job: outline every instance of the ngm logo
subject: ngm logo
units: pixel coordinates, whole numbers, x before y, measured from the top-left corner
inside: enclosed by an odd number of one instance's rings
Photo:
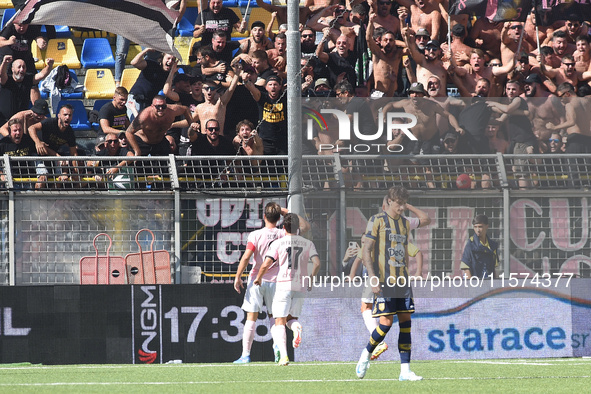
[[[395,144],[389,145],[381,143],[369,143],[372,141],[377,141],[383,136],[384,130],[384,114],[381,108],[378,113],[378,122],[377,131],[373,134],[364,134],[360,131],[359,124],[359,114],[354,112],[351,119],[349,115],[341,110],[331,109],[321,109],[320,112],[308,107],[303,107],[304,113],[310,117],[307,120],[307,139],[312,141],[313,135],[314,121],[321,129],[328,130],[328,126],[323,114],[329,114],[335,116],[338,122],[338,140],[343,141],[345,145],[320,144],[319,150],[335,150],[336,152],[345,151],[351,153],[367,153],[375,148],[379,154],[384,147],[387,152],[394,153],[399,153],[403,151],[403,146],[399,144]],[[386,139],[391,142],[394,138],[394,131],[400,131],[406,135],[410,140],[415,141],[419,140],[409,130],[417,124],[417,119],[415,115],[403,112],[386,112]],[[352,131],[357,140],[367,141],[368,143],[354,144],[346,145],[347,142],[351,142]]]

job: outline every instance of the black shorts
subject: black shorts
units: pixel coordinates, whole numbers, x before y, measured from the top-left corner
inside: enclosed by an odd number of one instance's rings
[[[153,144],[149,144],[145,142],[140,138],[138,136],[134,135],[135,140],[140,148],[140,156],[147,156],[149,155],[154,156],[167,156],[172,152],[168,141],[165,137],[159,143]]]
[[[402,298],[390,298],[378,297],[374,296],[372,315],[373,317],[386,316],[396,315],[398,313],[415,313],[414,301],[412,297]]]

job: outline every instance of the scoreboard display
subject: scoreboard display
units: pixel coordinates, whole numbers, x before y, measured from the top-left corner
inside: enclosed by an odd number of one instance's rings
[[[242,335],[246,314],[240,307],[244,296],[235,292],[231,284],[194,285],[74,286],[0,287],[0,363],[26,362],[48,364],[136,363],[199,362],[230,362],[240,357],[242,350]],[[264,312],[259,314],[251,356],[252,361],[272,361],[273,355],[269,318]]]

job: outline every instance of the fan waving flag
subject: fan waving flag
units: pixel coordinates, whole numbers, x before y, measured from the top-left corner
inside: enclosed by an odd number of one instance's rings
[[[34,24],[64,25],[101,30],[117,34],[145,47],[149,47],[165,53],[171,53],[180,59],[180,55],[173,44],[174,27],[179,13],[168,8],[166,0],[29,0],[20,12],[12,20],[17,23]]]
[[[449,14],[453,15],[466,14],[482,17],[486,17],[493,22],[510,21],[517,21],[524,22],[532,7],[532,0],[450,0]]]
[[[591,5],[588,1],[582,0],[577,1],[573,0],[564,1],[562,0],[535,0],[535,14],[537,23],[541,26],[549,26],[558,20],[583,21],[587,21],[591,20]]]

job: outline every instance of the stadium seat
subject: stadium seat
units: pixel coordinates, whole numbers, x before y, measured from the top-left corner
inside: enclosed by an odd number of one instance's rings
[[[2,29],[3,29],[7,22],[14,16],[15,12],[16,12],[14,8],[10,7],[12,8],[5,9],[3,13],[1,23]]]
[[[252,24],[256,21],[262,21],[266,27],[271,18],[271,13],[261,8],[253,8],[250,12],[250,17],[249,15],[248,24],[250,30],[252,28]],[[278,23],[276,18],[271,29],[276,32],[279,28]]]
[[[14,6],[11,0],[0,0],[0,9],[10,9],[14,7]]]
[[[31,46],[31,50],[33,58],[36,59],[35,64],[36,69],[39,70],[43,69],[45,67],[45,63],[44,59],[43,52],[39,49],[35,40],[33,40]]]
[[[72,36],[69,26],[59,25],[55,25],[56,34],[56,38],[68,38]],[[41,32],[45,37],[47,34],[46,27],[44,24],[41,28]]]
[[[81,64],[77,54],[75,46],[72,39],[50,39],[48,42],[45,58],[54,58],[54,68],[62,64],[66,64],[71,69],[81,69]]]
[[[224,0],[223,2],[223,6],[226,7],[237,7],[238,5],[238,0]],[[256,6],[256,0],[252,0],[251,3],[251,7],[254,3]]]
[[[183,17],[187,19],[191,24],[195,25],[196,20],[199,13],[198,8],[196,7],[187,7],[186,9]]]
[[[184,37],[192,37],[194,26],[191,22],[184,17],[183,17],[177,27],[178,33],[179,36]]]
[[[110,44],[108,39],[104,38],[86,38],[84,41],[80,58],[81,63],[84,68],[111,68],[115,67],[115,61]]]
[[[66,100],[69,99],[82,99],[84,96],[84,92],[74,92],[72,93],[62,93],[61,95],[62,99]],[[78,78],[76,74],[73,70],[69,70],[70,75],[73,80],[77,82],[79,82]],[[50,96],[49,95],[48,93],[40,89],[41,98],[46,99]],[[41,86],[41,82],[40,81],[39,86]]]
[[[88,115],[85,106],[81,100],[61,100],[58,105],[58,108],[60,108],[65,104],[70,104],[74,108],[74,112],[70,126],[75,130],[92,130],[88,119]]]
[[[92,111],[100,112],[100,109],[106,104],[112,101],[112,99],[98,99],[94,102]],[[99,127],[99,123],[91,123],[91,127],[95,130],[98,131]]]
[[[185,65],[189,64],[190,49],[195,39],[192,37],[176,37],[174,42],[174,46],[175,46],[181,55],[182,58],[180,63]]]
[[[120,85],[124,87],[129,91],[134,84],[138,77],[141,72],[142,71],[136,68],[127,68],[123,70],[122,77],[120,83]]]
[[[130,44],[127,57],[126,60],[126,65],[130,65],[131,62],[137,54],[141,52],[142,50],[141,46],[137,44]]]
[[[91,69],[87,70],[84,84],[85,88],[85,97],[88,99],[95,99],[110,98],[113,96],[115,88],[115,83],[113,75],[110,69]]]

